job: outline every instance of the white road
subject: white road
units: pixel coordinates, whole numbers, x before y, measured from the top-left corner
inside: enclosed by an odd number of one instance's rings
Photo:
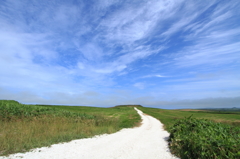
[[[0,159],[13,159],[17,158],[30,159],[173,159],[177,158],[170,153],[166,139],[169,137],[169,133],[163,129],[163,124],[156,119],[150,116],[143,114],[139,109],[135,108],[137,112],[138,112],[142,119],[142,125],[139,127],[127,129],[123,129],[120,131],[113,134],[108,134],[97,136],[92,138],[75,140],[67,143],[59,144],[52,145],[50,148],[46,147],[35,149],[33,151],[25,153],[19,153],[11,155],[8,157],[0,157]]]

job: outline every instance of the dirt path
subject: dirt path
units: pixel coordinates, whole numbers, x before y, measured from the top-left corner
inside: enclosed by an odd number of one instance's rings
[[[74,140],[68,143],[58,144],[53,145],[49,148],[43,147],[24,154],[20,153],[11,155],[7,158],[13,158],[36,159],[149,159],[167,159],[176,158],[169,151],[168,146],[166,140],[169,136],[168,132],[164,131],[162,127],[163,125],[156,119],[150,116],[144,114],[139,110],[135,108],[136,110],[142,118],[142,124],[140,127],[128,129],[124,129],[114,134],[102,135],[92,138],[86,139]],[[0,159],[7,159],[4,157],[0,157]]]

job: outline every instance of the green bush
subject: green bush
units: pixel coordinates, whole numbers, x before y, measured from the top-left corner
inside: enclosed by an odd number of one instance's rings
[[[236,159],[240,158],[240,128],[218,123],[213,122],[209,120],[203,119],[197,119],[190,117],[184,119],[178,120],[170,129],[170,139],[169,137],[170,144],[170,148],[173,153],[183,159],[207,159],[211,158],[216,159],[214,158],[221,159],[232,158]]]

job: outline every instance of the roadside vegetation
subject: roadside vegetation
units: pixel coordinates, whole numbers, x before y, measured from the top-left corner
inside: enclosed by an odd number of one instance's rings
[[[240,127],[235,127],[228,125],[220,123],[216,123],[206,119],[198,119],[189,117],[182,119],[178,120],[170,129],[170,147],[172,152],[183,159],[207,159],[211,158],[224,159],[228,158],[235,159],[240,158]]]
[[[38,147],[49,146],[56,143],[67,142],[76,139],[86,138],[105,133],[113,133],[123,128],[127,128],[137,126],[140,122],[140,117],[132,107],[137,107],[145,113],[150,115],[160,120],[165,125],[165,129],[170,132],[169,145],[172,153],[183,159],[200,159],[217,158],[221,159],[228,158],[240,158],[240,111],[223,110],[170,110],[142,107],[138,105],[118,106],[111,108],[106,108],[79,106],[65,106],[43,105],[27,105],[19,103],[16,101],[0,100],[0,156],[6,155],[18,152],[25,152]]]
[[[80,106],[61,106],[39,105],[27,105],[19,103],[15,101],[4,100],[0,100],[0,156],[6,155],[19,152],[25,152],[38,147],[49,146],[56,143],[72,141],[70,140],[84,138],[106,133],[113,133],[123,128],[135,127],[141,120],[136,111],[131,107],[122,106],[110,108],[84,107]]]
[[[215,122],[219,123],[223,123],[229,125],[240,127],[240,112],[238,111],[222,111],[216,110],[218,111],[210,110],[196,110],[192,109],[182,110],[171,110],[154,108],[140,107],[138,108],[143,111],[143,112],[152,116],[160,120],[164,125],[166,130],[169,131],[171,126],[176,122],[176,120],[191,116],[194,118],[203,119],[208,119]]]
[[[170,133],[169,145],[171,152],[182,159],[206,159],[213,158],[220,159],[233,158],[240,159],[240,112],[238,111],[200,110],[167,110],[161,109],[140,107],[139,109],[145,113],[150,115],[158,119],[165,125],[165,129]]]

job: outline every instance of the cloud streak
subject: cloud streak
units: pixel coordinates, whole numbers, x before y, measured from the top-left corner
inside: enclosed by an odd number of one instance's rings
[[[238,10],[240,4],[237,0],[208,2],[197,0],[180,1],[168,0],[119,1],[106,0],[101,2],[91,1],[76,1],[54,0],[50,2],[32,1],[16,1],[8,0],[0,3],[0,76],[1,98],[18,99],[18,95],[26,102],[41,102],[72,104],[101,105],[115,105],[127,103],[136,103],[140,101],[147,105],[151,105],[151,99],[157,103],[161,102],[163,98],[171,101],[172,99],[193,101],[207,98],[234,98],[238,96],[239,90],[239,60],[240,14]],[[206,78],[202,78],[207,74],[219,74]],[[32,97],[28,101],[25,96]]]

